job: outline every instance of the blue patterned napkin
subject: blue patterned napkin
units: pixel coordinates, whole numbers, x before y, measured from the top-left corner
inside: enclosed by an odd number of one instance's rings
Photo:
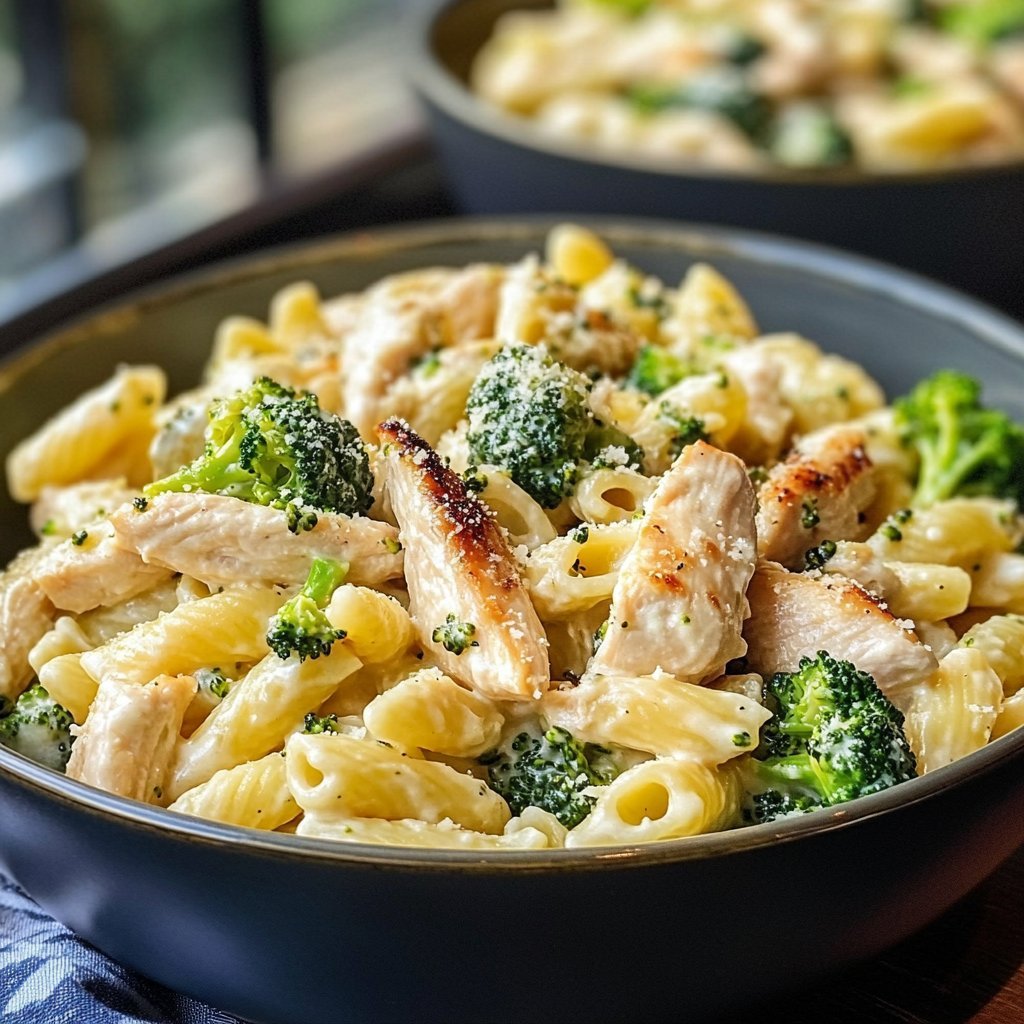
[[[52,919],[16,885],[0,875],[0,1020],[5,1024],[238,1024],[234,1017],[174,993],[121,967]]]

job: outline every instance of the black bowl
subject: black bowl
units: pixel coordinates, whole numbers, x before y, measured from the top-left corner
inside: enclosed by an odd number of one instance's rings
[[[944,769],[830,811],[738,831],[638,847],[542,852],[450,852],[339,844],[213,824],[108,795],[0,750],[0,866],[56,917],[107,953],[156,980],[246,1017],[275,1024],[418,1021],[700,1021],[738,1012],[845,963],[877,953],[944,912],[1024,841],[1023,729]],[[966,367],[986,381],[991,399],[1020,415],[1024,328],[968,299],[895,270],[824,250],[745,234],[632,223],[596,222],[617,253],[672,282],[696,259],[711,261],[739,286],[766,330],[795,329],[864,364],[896,393],[937,364]],[[41,342],[0,369],[0,455],[78,391],[101,380],[121,361],[153,360],[168,366],[175,388],[196,380],[215,324],[228,313],[264,314],[272,291],[294,278],[311,278],[326,295],[363,287],[384,274],[425,265],[512,260],[542,245],[547,223],[520,221],[439,225],[353,237],[216,269],[127,301]],[[23,509],[4,498],[0,511],[7,556],[25,534]]]
[[[410,66],[411,79],[428,113],[438,151],[457,199],[467,213],[481,214],[573,211],[698,220],[786,234],[850,248],[926,273],[993,301],[1020,316],[1024,309],[1024,162],[928,173],[877,175],[848,171],[793,172],[782,169],[741,174],[597,149],[577,141],[552,139],[523,119],[501,112],[477,98],[466,86],[471,64],[501,14],[513,9],[551,7],[551,0],[434,0],[423,4],[412,33],[415,50]]]

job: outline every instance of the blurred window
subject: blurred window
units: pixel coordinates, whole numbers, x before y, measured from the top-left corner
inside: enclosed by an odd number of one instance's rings
[[[341,156],[356,153],[379,142],[384,134],[399,134],[416,126],[415,109],[402,83],[395,40],[396,23],[408,5],[389,0],[263,0],[273,69],[272,106],[277,165],[282,173],[291,174],[323,169]]]
[[[402,86],[395,43],[396,21],[410,1],[397,0],[0,0],[0,238],[19,238],[19,246],[0,246],[0,319],[4,314],[4,299],[24,275],[37,269],[100,268],[121,262],[225,216],[254,201],[269,183],[289,182],[328,169],[416,126],[413,104]]]

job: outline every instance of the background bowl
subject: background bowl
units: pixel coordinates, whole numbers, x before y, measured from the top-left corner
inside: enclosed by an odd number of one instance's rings
[[[740,831],[639,847],[516,853],[388,849],[260,833],[194,819],[108,795],[0,750],[0,866],[47,909],[109,955],[165,984],[257,1021],[275,1024],[418,1021],[699,1021],[736,1012],[852,960],[876,954],[939,915],[1024,842],[1023,729],[950,766],[898,787],[815,815]],[[896,393],[939,363],[966,367],[986,381],[990,398],[1021,416],[1024,328],[974,302],[894,270],[825,250],[738,233],[590,220],[620,255],[673,283],[694,260],[709,260],[737,284],[765,330],[794,329],[862,363]],[[327,295],[363,287],[387,273],[435,264],[513,260],[542,246],[547,222],[443,224],[355,237],[215,269],[126,301],[38,344],[0,368],[0,455],[83,388],[98,383],[121,361],[156,361],[168,367],[174,389],[196,381],[217,321],[232,312],[264,316],[271,293],[289,281],[308,277]],[[0,510],[6,556],[27,536],[24,509],[4,498]]]
[[[606,151],[573,140],[559,141],[536,130],[528,120],[507,114],[477,99],[466,86],[471,63],[500,15],[512,9],[551,7],[551,0],[430,0],[415,22],[411,78],[428,114],[439,154],[459,204],[468,212],[477,214],[575,211],[665,217],[727,224],[792,235],[850,248],[918,270],[995,302],[1019,316],[1024,308],[1024,162],[985,168],[964,168],[931,173],[870,175],[854,171],[793,172],[782,169],[747,173],[720,171],[708,167],[659,164],[650,158]]]

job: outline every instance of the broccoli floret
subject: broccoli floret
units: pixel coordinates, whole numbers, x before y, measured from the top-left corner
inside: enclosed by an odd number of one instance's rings
[[[704,420],[698,417],[688,415],[677,407],[667,401],[661,401],[659,408],[659,421],[671,427],[673,432],[669,442],[669,452],[674,457],[679,455],[685,447],[700,440],[707,441],[709,437]]]
[[[838,166],[849,162],[853,155],[853,147],[850,138],[832,114],[824,107],[809,103],[794,105],[778,118],[773,128],[770,148],[773,156],[782,165],[798,169]]]
[[[468,492],[476,494],[480,494],[488,487],[488,477],[475,466],[469,466],[462,474],[462,479]]]
[[[694,367],[687,361],[675,355],[666,348],[649,344],[641,347],[625,382],[630,386],[653,396],[658,395],[694,373]]]
[[[745,819],[756,822],[840,803],[888,788],[916,776],[916,762],[903,729],[904,716],[882,693],[871,676],[821,650],[815,658],[803,657],[796,672],[775,674],[767,681],[766,694],[775,714],[762,731],[759,753],[749,763]]]
[[[767,47],[758,37],[738,29],[723,33],[721,54],[724,59],[735,65],[743,67],[752,63],[766,53]]]
[[[479,647],[479,642],[473,638],[476,632],[476,627],[473,623],[459,621],[454,613],[448,613],[444,624],[437,626],[432,632],[432,639],[434,643],[438,643],[446,650],[458,656],[470,647]]]
[[[303,661],[307,658],[314,659],[329,653],[334,642],[347,636],[345,630],[333,627],[323,610],[333,593],[346,577],[348,565],[327,559],[316,558],[313,562],[306,581],[300,592],[286,602],[272,619],[266,638],[268,646],[282,660],[293,654]]]
[[[473,463],[494,465],[507,471],[513,480],[546,508],[553,508],[572,491],[593,418],[587,401],[591,382],[582,374],[554,360],[544,347],[517,343],[504,346],[483,368],[471,388],[467,404],[469,452]]]
[[[942,370],[923,380],[906,396],[895,401],[896,423],[905,444],[913,446],[921,458],[913,504],[920,507],[957,495],[1011,498],[1024,508],[1024,429],[1003,412],[986,408],[981,405],[981,385],[976,379],[956,371]]]
[[[219,667],[197,669],[192,675],[196,681],[198,691],[205,691],[220,700],[227,696],[230,688],[231,682]]]
[[[1024,0],[974,0],[949,5],[939,12],[938,17],[940,27],[953,34],[983,46],[1024,32]]]
[[[513,814],[519,815],[527,806],[535,806],[550,812],[567,828],[573,828],[592,811],[595,799],[583,791],[590,787],[609,784],[619,772],[609,749],[593,744],[584,744],[575,739],[568,730],[556,726],[543,731],[539,729],[522,731],[509,738],[501,747],[482,756],[478,761],[487,766],[490,786],[506,800]]]
[[[627,94],[628,100],[643,113],[654,113],[675,107],[703,110],[719,114],[732,122],[755,142],[763,138],[771,118],[771,107],[765,98],[752,90],[741,67],[723,66],[699,73],[680,86],[656,84],[632,87]]]
[[[70,730],[74,722],[70,713],[53,699],[41,685],[35,684],[25,691],[0,719],[0,744],[18,752],[44,766],[60,772],[65,770],[74,740]]]
[[[654,0],[589,0],[596,5],[616,9],[628,16],[635,17],[645,12],[651,5]]]
[[[639,468],[643,462],[643,449],[628,435],[618,428],[595,420],[588,432],[584,447],[584,458],[596,468],[627,466],[633,468]]]
[[[804,570],[819,570],[836,554],[837,546],[834,541],[826,539],[817,546],[807,549],[804,554]]]
[[[319,716],[314,712],[310,712],[305,715],[304,720],[303,733],[310,734],[339,733],[338,718],[337,714],[330,714],[323,716]]]
[[[321,409],[315,394],[294,391],[264,376],[232,397],[215,399],[209,408],[204,452],[189,465],[143,489],[147,497],[169,491],[201,491],[235,496],[244,500],[289,511],[289,528],[296,533],[316,526],[317,516],[309,509],[353,515],[366,513],[372,503],[373,476],[367,452],[353,424]]]

